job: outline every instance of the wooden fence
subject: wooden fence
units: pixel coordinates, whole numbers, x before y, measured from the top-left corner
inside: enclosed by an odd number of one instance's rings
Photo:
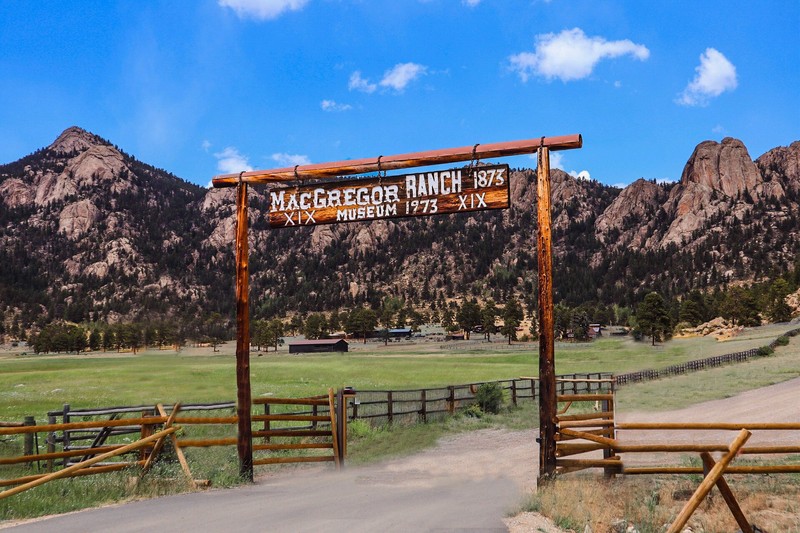
[[[194,481],[183,449],[194,447],[236,446],[235,428],[238,421],[233,402],[212,404],[196,404],[166,408],[160,405],[120,407],[97,409],[72,409],[66,404],[62,410],[48,413],[48,424],[22,423],[7,423],[0,427],[0,436],[8,445],[0,456],[0,466],[11,467],[10,476],[0,477],[0,487],[26,484],[62,471],[75,475],[85,475],[113,471],[136,466],[148,469],[153,457],[160,452],[164,439],[156,441],[151,436],[170,427],[171,452],[177,458],[188,480]],[[338,467],[342,464],[346,450],[346,427],[340,422],[332,389],[327,396],[294,399],[266,398],[255,399],[253,403],[264,407],[266,413],[252,416],[253,424],[264,425],[253,430],[253,437],[263,440],[252,447],[261,456],[254,458],[254,464],[261,465],[286,463],[332,461]],[[38,437],[45,434],[46,451],[42,452]],[[351,396],[340,394],[340,406]],[[180,439],[173,433],[178,426],[182,430]],[[21,450],[23,455],[9,454],[9,450]],[[131,447],[131,439],[141,444]],[[202,479],[194,483],[206,484]]]
[[[397,390],[372,390],[358,391],[357,395],[347,403],[347,420],[364,420],[373,425],[425,422],[441,418],[467,408],[474,403],[477,390],[483,383],[498,383],[505,392],[507,399],[514,407],[526,402],[534,402],[538,400],[538,378],[534,377],[455,385],[437,388]],[[613,374],[607,373],[560,374],[557,379],[557,390],[559,394],[576,393],[588,393],[601,390],[605,382],[597,380],[609,380]]]
[[[695,360],[669,366],[658,370],[650,369],[616,375],[616,385],[621,386],[626,384],[646,381],[717,367],[731,363],[747,361],[755,357],[763,357],[760,347],[749,350]],[[800,328],[786,332],[783,336],[795,336],[800,334]],[[774,350],[779,344],[779,340],[776,339],[766,346]]]
[[[727,467],[726,473],[800,473],[800,464],[797,457],[791,458],[791,454],[800,454],[800,422],[772,423],[737,422],[702,422],[698,423],[680,422],[658,423],[636,422],[620,423],[615,420],[614,394],[596,394],[558,395],[558,402],[566,405],[559,412],[557,418],[557,473],[567,473],[590,468],[604,468],[607,474],[620,473],[628,475],[645,474],[704,474],[704,468],[700,462],[697,466],[673,465],[645,466],[627,465],[623,460],[624,454],[691,454],[729,451],[730,446],[725,437],[717,436],[718,441],[711,442],[709,437],[700,442],[695,438],[686,439],[664,438],[664,434],[717,431],[722,432],[747,430],[754,434],[778,432],[792,432],[786,439],[790,444],[744,446],[738,451],[739,455],[758,456],[762,463]],[[655,431],[652,441],[644,443],[627,443],[619,434],[634,431]],[[585,457],[585,453],[603,451],[603,458]],[[576,414],[568,414],[568,410],[573,406],[578,407]],[[680,463],[681,456],[676,461]],[[579,458],[573,456],[584,455]]]

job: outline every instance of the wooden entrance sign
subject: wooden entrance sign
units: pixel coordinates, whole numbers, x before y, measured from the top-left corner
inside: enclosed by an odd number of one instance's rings
[[[269,193],[270,207],[268,217],[270,227],[277,228],[406,217],[410,217],[508,208],[510,204],[509,165],[484,165],[394,176],[380,176],[367,179],[340,181],[274,189]]]
[[[253,480],[252,437],[250,423],[251,397],[249,367],[249,325],[247,185],[253,183],[299,183],[305,180],[332,179],[327,185],[317,184],[307,197],[295,197],[296,206],[290,205],[285,188],[282,208],[280,196],[271,199],[280,209],[274,213],[274,227],[291,226],[290,220],[298,225],[339,222],[339,207],[327,192],[339,189],[340,199],[344,197],[343,183],[333,181],[345,176],[481,160],[489,158],[514,156],[539,152],[538,190],[547,190],[547,201],[540,201],[538,206],[540,221],[545,209],[547,213],[546,228],[539,227],[539,244],[547,244],[547,249],[539,254],[539,314],[552,329],[552,252],[550,246],[549,151],[582,148],[581,134],[569,135],[487,144],[353,160],[340,161],[267,170],[259,170],[215,176],[211,182],[215,188],[238,187],[237,202],[236,264],[237,330],[237,411],[239,418],[238,448],[241,474],[246,479]],[[424,195],[417,174],[414,186],[417,196],[410,197],[409,174],[402,177],[397,186],[397,202],[386,200],[394,195],[394,190],[358,192],[358,188],[349,194],[358,201],[358,194],[367,205],[346,206],[355,209],[354,220],[371,220],[387,217],[391,205],[392,216],[417,216],[508,207],[508,166],[481,166],[469,171],[505,167],[505,184],[494,183],[498,190],[490,194],[487,187],[478,187],[463,198],[465,184],[473,178],[473,185],[481,179],[481,175],[461,175],[461,192],[454,192],[456,178],[451,174],[442,181],[442,172],[430,181],[426,172]],[[553,426],[555,418],[555,390],[553,360],[553,335],[551,330],[540,341],[540,372],[543,377],[542,387],[552,398],[540,412],[540,423],[548,428],[541,436],[549,441],[543,448],[549,456],[540,465],[540,476],[551,473],[555,463],[555,446]],[[314,206],[314,191],[318,188],[325,191],[325,209],[331,213],[314,213],[312,222],[302,205]],[[438,179],[439,194],[431,194],[430,189]],[[390,180],[398,178],[379,177],[378,187],[384,187],[380,180]],[[379,204],[383,206],[383,217],[377,217]],[[373,217],[369,219],[368,207],[373,207]],[[269,224],[273,226],[273,215],[271,211]],[[450,193],[441,192],[449,187]],[[504,193],[507,199],[498,198]],[[541,372],[544,365],[549,370]]]

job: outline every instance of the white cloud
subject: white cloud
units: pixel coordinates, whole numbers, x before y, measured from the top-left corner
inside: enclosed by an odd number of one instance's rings
[[[726,91],[734,90],[738,84],[735,66],[721,53],[713,48],[707,48],[700,58],[700,65],[696,67],[696,73],[695,77],[678,97],[675,103],[688,106],[706,106],[710,98],[718,96]]]
[[[573,170],[569,172],[569,175],[579,180],[588,181],[591,179],[590,174],[587,170],[583,170],[579,172]]]
[[[727,132],[727,131],[725,127],[719,124],[718,124],[712,128],[712,132],[716,134],[722,134]]]
[[[408,63],[401,63],[396,65],[391,69],[386,71],[380,83],[381,87],[388,87],[401,92],[407,87],[407,85],[420,76],[426,73],[428,67],[410,62]]]
[[[675,183],[679,180],[677,180],[673,178],[656,178],[655,181],[659,184],[666,184]]]
[[[275,161],[280,165],[284,167],[293,167],[297,165],[306,165],[311,164],[310,159],[305,155],[282,153],[273,153],[271,159]]]
[[[227,147],[220,152],[212,154],[218,159],[217,167],[220,172],[228,174],[237,173],[244,171],[249,171],[253,170],[249,163],[248,158],[240,153],[235,147]]]
[[[550,152],[549,156],[550,160],[550,168],[558,168],[563,170],[564,156],[559,152]]]
[[[427,73],[427,67],[413,62],[400,63],[385,72],[382,78],[378,84],[370,82],[368,78],[363,78],[360,71],[355,71],[351,74],[348,85],[348,89],[352,91],[355,90],[369,94],[375,92],[379,86],[401,92],[414,80]]]
[[[206,152],[210,149],[212,145],[211,142],[206,139],[207,140],[203,140],[201,144],[202,149]]]
[[[629,40],[608,41],[601,36],[588,37],[579,27],[556,34],[552,33],[537,35],[534,52],[524,52],[510,56],[511,69],[525,82],[534,74],[550,80],[557,78],[565,82],[589,77],[598,62],[604,59],[630,55],[639,60],[646,60],[651,52],[643,45],[634,43]]]
[[[351,110],[352,106],[349,104],[338,103],[333,100],[322,100],[321,105],[322,110],[330,112],[338,112]]]
[[[350,91],[356,90],[362,92],[369,93],[373,93],[377,89],[377,85],[369,82],[369,80],[361,77],[361,71],[354,71],[351,75],[349,80],[348,87]]]
[[[462,0],[462,4],[470,7],[474,7],[480,4],[481,0]]]
[[[253,18],[259,20],[268,20],[277,18],[286,11],[297,11],[305,7],[309,0],[218,0],[218,4],[222,7],[232,8],[239,18]]]

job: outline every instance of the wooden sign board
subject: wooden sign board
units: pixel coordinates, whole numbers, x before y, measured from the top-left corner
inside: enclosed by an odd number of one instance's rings
[[[483,165],[455,169],[299,186],[277,188],[270,191],[269,225],[273,228],[296,227],[347,222],[477,211],[508,208],[510,204],[509,165]]]

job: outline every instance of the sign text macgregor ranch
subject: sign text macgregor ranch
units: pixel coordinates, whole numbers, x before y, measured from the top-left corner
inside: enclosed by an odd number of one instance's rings
[[[270,193],[269,226],[275,228],[416,216],[509,208],[509,165],[487,165],[448,170],[299,186],[273,189]]]

